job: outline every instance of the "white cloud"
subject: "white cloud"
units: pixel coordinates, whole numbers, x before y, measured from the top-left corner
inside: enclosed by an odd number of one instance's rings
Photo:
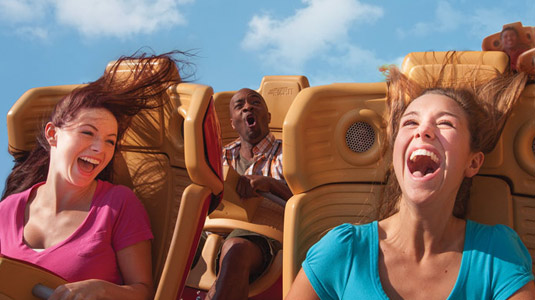
[[[196,0],[70,0],[0,0],[0,15],[7,21],[16,24],[24,24],[30,27],[35,27],[38,18],[42,18],[47,12],[56,23],[73,28],[85,36],[90,37],[109,36],[122,38],[141,33],[151,33],[162,28],[185,24],[186,20],[179,10],[179,5],[190,3]]]
[[[29,20],[41,19],[44,15],[44,9],[47,5],[46,0],[0,0],[0,18],[5,22],[12,22],[14,23],[25,22]]]
[[[122,37],[139,33],[150,33],[160,28],[183,24],[185,23],[184,17],[179,13],[177,1],[171,0],[159,0],[155,1],[147,0],[95,0],[91,1],[83,0],[55,0],[57,18],[60,23],[74,27],[83,34],[87,36],[111,36]]]
[[[297,11],[294,15],[284,19],[276,19],[268,15],[254,15],[249,24],[249,30],[242,42],[242,47],[248,50],[257,51],[266,64],[275,66],[282,71],[290,70],[295,71],[301,69],[306,62],[312,58],[321,54],[338,45],[347,43],[347,33],[349,28],[359,23],[373,22],[383,15],[383,10],[379,7],[361,3],[357,0],[302,0],[306,7]]]

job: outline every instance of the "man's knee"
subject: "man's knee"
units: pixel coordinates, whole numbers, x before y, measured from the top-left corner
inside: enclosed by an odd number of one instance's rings
[[[258,245],[251,241],[247,239],[239,237],[233,237],[226,240],[223,245],[221,251],[221,261],[224,261],[233,265],[240,265],[244,266],[248,265],[255,269],[261,265],[262,261],[262,251]]]
[[[239,237],[233,237],[226,240],[223,244],[221,251],[222,256],[226,256],[228,252],[233,255],[246,255],[249,253],[256,251],[260,251],[259,247],[251,241],[247,239]]]

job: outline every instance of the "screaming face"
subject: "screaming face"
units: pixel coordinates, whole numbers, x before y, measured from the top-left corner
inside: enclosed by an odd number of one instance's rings
[[[463,178],[474,176],[481,164],[474,163],[474,157],[479,156],[480,152],[473,153],[470,148],[470,135],[467,115],[456,101],[444,95],[430,93],[422,95],[411,102],[402,116],[400,121],[398,133],[394,142],[393,157],[394,170],[404,198],[417,203],[423,202],[436,196],[449,198],[454,200]],[[473,173],[474,165],[477,170]]]
[[[269,132],[270,115],[265,102],[260,94],[253,90],[247,89],[240,89],[232,98],[230,102],[230,109],[231,125],[237,132],[242,140],[252,145],[255,145],[263,139]]]

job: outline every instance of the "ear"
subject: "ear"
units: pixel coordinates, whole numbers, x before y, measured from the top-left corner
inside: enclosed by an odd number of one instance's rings
[[[57,132],[56,127],[53,123],[49,122],[45,125],[45,137],[51,147],[55,147],[57,145],[57,141],[56,136],[57,138]]]
[[[230,118],[230,121],[229,119],[231,127],[235,130],[236,130],[235,126],[234,126],[232,118]]]
[[[469,177],[470,178],[476,175],[478,172],[484,161],[484,155],[482,152],[478,152],[474,154],[473,154],[469,164],[466,170],[465,171],[465,177]]]

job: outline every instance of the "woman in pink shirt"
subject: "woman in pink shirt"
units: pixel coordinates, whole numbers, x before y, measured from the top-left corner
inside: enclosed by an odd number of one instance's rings
[[[175,61],[171,53],[158,56],[122,57],[97,80],[74,90],[57,104],[48,123],[44,127],[34,150],[17,163],[8,178],[0,208],[0,254],[26,261],[50,270],[70,282],[57,288],[49,299],[149,299],[154,295],[151,271],[151,243],[152,236],[148,216],[141,203],[130,189],[109,183],[113,170],[113,157],[133,116],[142,110],[158,107],[155,98],[164,96],[166,90],[173,82],[169,80],[171,74],[176,71]],[[120,63],[131,59],[138,59],[136,69],[128,79],[115,74]]]

